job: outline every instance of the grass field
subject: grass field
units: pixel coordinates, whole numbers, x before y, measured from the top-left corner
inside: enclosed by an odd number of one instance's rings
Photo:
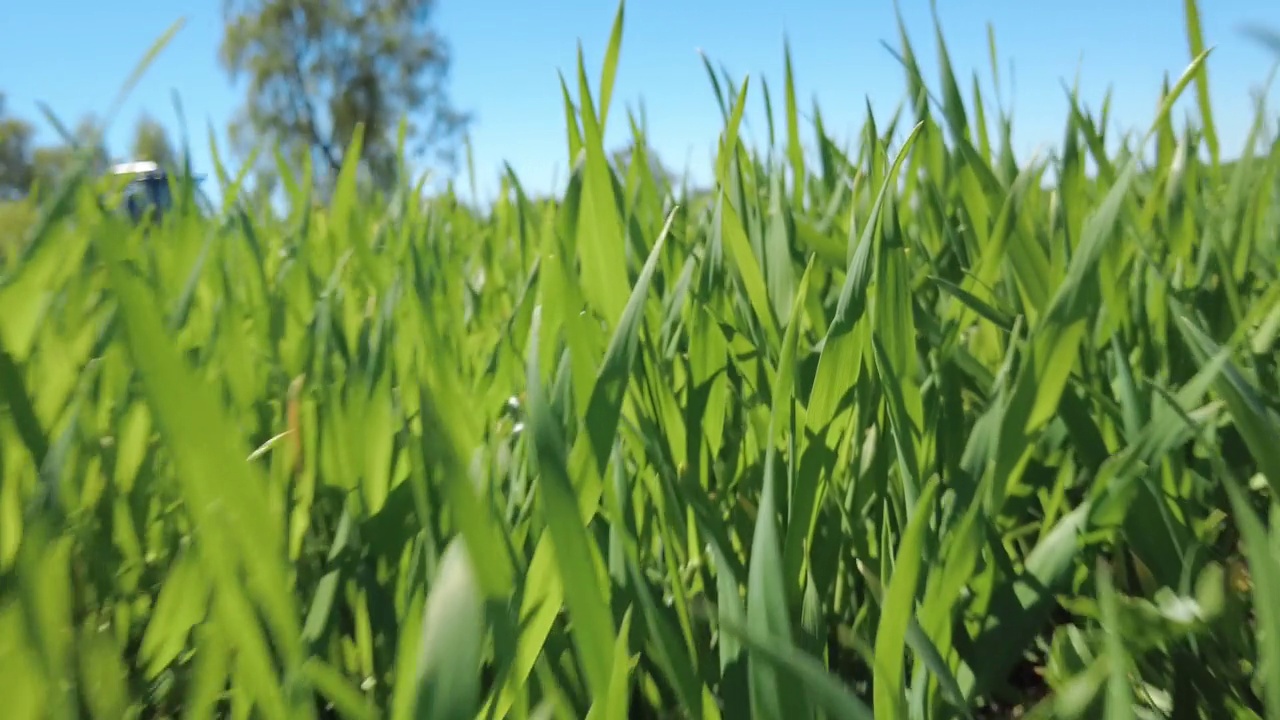
[[[712,191],[675,201],[639,161],[623,169],[608,163],[600,127],[624,120],[609,98],[623,25],[615,25],[600,87],[588,88],[583,67],[566,78],[567,157],[579,159],[562,197],[535,202],[508,176],[503,198],[480,214],[445,196],[423,205],[411,180],[386,197],[359,193],[351,166],[321,209],[300,174],[279,163],[290,207],[282,218],[235,202],[240,180],[218,167],[223,213],[208,219],[184,208],[147,234],[100,210],[79,176],[44,200],[38,220],[0,269],[0,669],[5,717],[686,718],[991,718],[1280,718],[1280,375],[1275,344],[1280,330],[1280,143],[1260,106],[1252,153],[1225,163],[1206,104],[1209,73],[1193,2],[1187,2],[1187,73],[1167,81],[1164,104],[1117,149],[1105,114],[1076,103],[1052,157],[1014,158],[1009,119],[942,60],[941,87],[923,87],[905,34],[898,48],[908,101],[895,118],[870,117],[853,147],[836,147],[814,109],[815,148],[804,155],[790,67],[780,86],[710,74],[726,116]],[[741,115],[772,100],[769,149],[740,143]]]

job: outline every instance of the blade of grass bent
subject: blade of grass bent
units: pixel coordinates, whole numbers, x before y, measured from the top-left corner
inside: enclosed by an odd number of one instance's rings
[[[838,403],[857,382],[863,363],[859,335],[855,334],[854,327],[863,314],[873,269],[872,257],[879,240],[879,220],[886,198],[897,178],[900,170],[923,127],[922,121],[914,126],[882,182],[850,261],[834,314],[825,336],[814,380],[808,399],[807,425],[811,429],[825,429],[836,414]]]
[[[678,208],[673,208],[657,238],[627,302],[600,366],[588,403],[585,420],[587,430],[595,454],[598,474],[603,477],[613,446],[621,413],[625,390],[630,380],[639,342],[639,335],[645,316],[644,310],[653,278]]]
[[[572,621],[572,635],[581,656],[592,698],[607,698],[612,675],[612,660],[616,637],[609,611],[609,606],[597,574],[596,545],[588,535],[580,517],[577,497],[570,477],[563,431],[557,422],[538,367],[538,327],[541,321],[539,307],[535,312],[530,334],[527,381],[529,431],[532,436],[531,461],[538,474],[543,517],[553,542],[559,573],[566,591],[564,596]]]

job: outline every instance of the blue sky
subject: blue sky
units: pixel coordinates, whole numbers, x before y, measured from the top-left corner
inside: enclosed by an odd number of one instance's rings
[[[668,165],[705,180],[721,120],[698,50],[738,78],[752,76],[748,115],[754,138],[764,137],[759,77],[767,79],[780,115],[784,34],[789,37],[802,113],[817,100],[829,130],[843,140],[863,124],[866,102],[885,120],[903,96],[904,74],[880,41],[898,45],[892,0],[768,3],[761,0],[633,0],[628,5],[613,110],[644,101],[651,142]],[[37,100],[45,102],[69,124],[86,112],[105,112],[128,74],[153,40],[181,16],[187,23],[132,93],[108,133],[114,151],[124,151],[132,123],[144,109],[178,133],[171,93],[181,94],[198,171],[212,173],[207,128],[211,125],[225,150],[224,126],[242,97],[218,65],[216,54],[221,32],[221,0],[90,2],[86,0],[15,0],[0,7],[0,87],[8,96],[9,110],[38,120]],[[1152,116],[1164,74],[1176,78],[1190,61],[1180,0],[1080,0],[1052,3],[988,0],[982,3],[940,3],[939,13],[953,63],[967,94],[972,72],[978,72],[986,98],[994,98],[985,26],[993,24],[1000,58],[1001,93],[1014,112],[1016,149],[1024,156],[1038,146],[1060,142],[1066,104],[1062,87],[1078,76],[1086,104],[1097,109],[1109,85],[1114,90],[1113,119],[1118,128],[1145,127]],[[454,51],[452,94],[458,106],[476,113],[472,133],[481,193],[492,191],[504,160],[512,165],[530,191],[549,191],[566,176],[565,132],[557,70],[573,81],[579,40],[596,96],[599,68],[616,6],[612,1],[563,0],[553,3],[441,0],[436,21]],[[1237,154],[1252,118],[1250,91],[1264,81],[1276,57],[1241,33],[1243,24],[1254,23],[1280,30],[1280,4],[1271,0],[1201,0],[1206,43],[1217,47],[1209,63],[1216,117],[1225,155]],[[935,89],[936,55],[928,0],[898,0],[917,53]],[[625,113],[610,114],[608,140],[615,145],[627,137]],[[51,129],[42,129],[41,140],[55,139]]]

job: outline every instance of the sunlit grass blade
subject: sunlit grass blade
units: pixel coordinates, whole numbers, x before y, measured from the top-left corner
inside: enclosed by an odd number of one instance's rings
[[[483,620],[484,606],[466,546],[461,541],[454,541],[444,551],[425,606],[418,652],[416,717],[449,720],[461,720],[475,717],[480,703],[481,663],[485,628]]]
[[[1208,146],[1212,168],[1216,172],[1220,163],[1220,145],[1210,99],[1208,67],[1203,66],[1198,69],[1195,79],[1198,107],[1200,114],[1199,119],[1203,126],[1204,138]],[[1184,0],[1184,9],[1189,50],[1193,59],[1205,53],[1205,47],[1198,0]]]
[[[603,142],[604,129],[593,106],[580,48],[578,61],[579,113],[582,120],[585,155],[585,170],[580,221],[575,242],[583,270],[580,280],[585,295],[611,328],[615,326],[624,310],[629,284],[624,249],[626,230],[618,211]]]
[[[630,380],[640,340],[640,330],[645,317],[644,310],[649,298],[649,290],[675,216],[673,211],[667,219],[636,282],[601,364],[586,410],[586,423],[595,455],[599,474],[603,476],[614,442],[622,406],[624,392]]]
[[[606,126],[608,113],[617,69],[622,40],[622,35],[625,12],[625,0],[620,0],[613,23],[603,64],[600,89],[600,112],[599,123],[602,128]]]
[[[808,423],[811,428],[823,428],[832,420],[842,399],[858,380],[862,365],[862,349],[855,328],[865,309],[867,292],[873,271],[872,258],[880,237],[879,221],[891,184],[896,183],[898,174],[923,126],[918,122],[907,137],[894,162],[882,181],[856,244],[830,325],[827,330],[808,402]]]
[[[573,633],[593,699],[607,698],[612,675],[612,659],[616,638],[607,600],[598,578],[599,557],[579,517],[578,504],[568,472],[568,456],[562,429],[556,421],[538,365],[537,341],[530,342],[528,369],[529,425],[533,443],[533,462],[538,471],[541,511],[552,539],[559,573],[566,588],[565,600],[573,619]],[[541,321],[535,313],[534,327]]]
[[[797,209],[803,208],[806,195],[806,181],[804,152],[800,142],[798,110],[791,52],[789,42],[784,42],[784,69],[787,140],[787,153],[791,168],[793,182],[791,204]]]
[[[931,481],[921,494],[898,547],[895,565],[885,596],[875,640],[874,707],[878,709],[878,717],[906,720],[907,710],[903,672],[908,625],[914,614],[915,600],[924,554],[924,535],[930,523],[937,483]]]

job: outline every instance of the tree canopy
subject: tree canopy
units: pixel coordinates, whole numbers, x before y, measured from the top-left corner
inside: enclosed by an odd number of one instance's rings
[[[150,115],[144,114],[139,120],[133,131],[133,137],[130,149],[131,160],[145,160],[155,162],[170,173],[179,170],[180,157],[171,142],[165,127]]]
[[[397,149],[403,128],[406,154],[413,161],[435,161],[452,168],[471,116],[453,105],[447,87],[452,63],[448,44],[434,26],[436,0],[223,0],[224,32],[219,50],[219,61],[233,82],[243,81],[243,100],[228,128],[233,147],[241,157],[258,142],[264,143],[254,175],[258,186],[251,192],[270,192],[276,170],[271,151],[276,149],[296,168],[308,159],[316,189],[322,194],[331,188],[358,127],[363,127],[358,172],[361,181],[384,187],[398,174]],[[37,144],[37,128],[30,120],[10,114],[0,93],[0,201],[25,198],[33,187],[49,187],[68,169],[75,155],[74,147],[89,141],[97,145],[96,170],[105,171],[112,154],[88,133],[94,127],[86,119],[72,133],[74,141]],[[151,160],[176,171],[181,160],[162,124],[145,114],[134,129],[127,160]]]
[[[4,98],[0,95],[0,200],[10,201],[26,197],[34,186],[47,187],[53,183],[69,168],[75,152],[72,146],[64,144],[36,146],[35,141],[36,126],[27,119],[8,113]],[[90,119],[85,118],[73,132],[77,141],[81,142],[89,138]]]
[[[272,143],[294,158],[309,152],[320,188],[336,176],[357,127],[363,125],[360,175],[380,185],[396,175],[396,145],[401,118],[406,118],[406,150],[418,158],[428,154],[448,163],[470,118],[452,106],[446,87],[451,60],[447,44],[433,27],[434,0],[224,0],[225,31],[219,58],[233,81],[247,79],[246,101],[231,127],[232,141],[243,149],[257,139]]]
[[[5,95],[0,92],[0,200],[12,200],[25,195],[32,181],[33,174],[31,145],[35,127],[21,118],[10,116],[7,112]]]
[[[0,92],[0,202],[17,200],[27,197],[34,188],[48,189],[56,185],[71,169],[76,157],[76,147],[93,147],[93,155],[90,173],[101,174],[108,170],[113,154],[98,134],[97,126],[92,116],[84,116],[70,131],[70,143],[58,135],[59,142],[36,144],[36,124],[10,112],[4,95]],[[177,169],[178,156],[163,125],[148,115],[144,115],[134,128],[130,159],[154,160],[172,170]]]

